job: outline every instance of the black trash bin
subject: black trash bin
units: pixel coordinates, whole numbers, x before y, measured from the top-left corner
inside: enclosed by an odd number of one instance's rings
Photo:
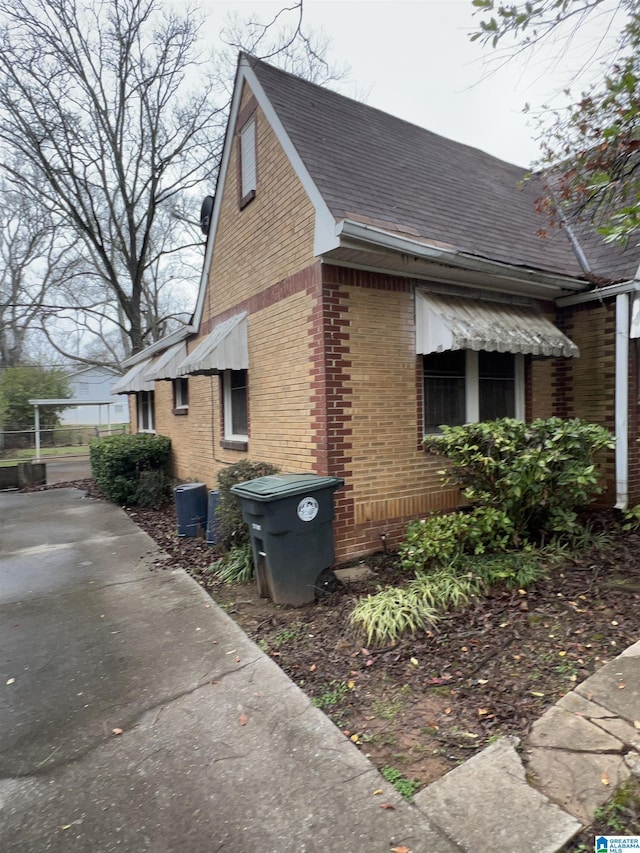
[[[333,492],[345,483],[341,479],[310,474],[283,474],[266,476],[235,485],[230,489],[241,501],[243,517],[249,528],[259,594],[278,603],[299,606],[314,601],[319,576],[333,564],[335,555],[332,523],[334,515]]]

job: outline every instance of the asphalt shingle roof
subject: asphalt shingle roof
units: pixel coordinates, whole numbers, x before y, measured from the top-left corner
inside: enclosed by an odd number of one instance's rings
[[[544,214],[536,214],[536,200],[544,194],[538,177],[523,182],[527,170],[501,160],[472,147],[448,139],[386,113],[247,56],[260,83],[323,198],[336,219],[354,219],[453,248],[475,256],[550,272],[579,276],[584,275],[565,231],[549,228]],[[638,251],[605,246],[600,238],[582,226],[580,238],[594,274],[610,281],[633,277],[638,264]],[[545,239],[538,235],[541,230],[548,231]]]

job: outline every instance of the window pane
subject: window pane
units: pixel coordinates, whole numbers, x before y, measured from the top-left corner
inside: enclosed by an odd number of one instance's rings
[[[434,353],[423,357],[424,375],[424,409],[425,413],[424,424],[425,432],[434,432],[442,425],[457,425],[465,423],[465,351],[448,351],[443,353]]]
[[[174,382],[174,408],[185,408],[189,406],[188,397],[188,379],[184,378],[177,378]]]
[[[245,126],[240,133],[241,145],[241,194],[243,197],[256,188],[256,148],[255,119],[251,119]]]
[[[515,417],[515,357],[512,353],[480,352],[478,361],[479,377],[479,416],[481,421],[493,420],[504,417]]]
[[[138,394],[138,428],[142,431],[154,431],[154,392],[143,391]]]
[[[248,435],[247,402],[247,371],[230,371],[229,388],[230,416],[231,422],[228,426],[228,432],[234,435]]]
[[[148,428],[151,432],[155,430],[155,392],[151,390],[148,394]]]

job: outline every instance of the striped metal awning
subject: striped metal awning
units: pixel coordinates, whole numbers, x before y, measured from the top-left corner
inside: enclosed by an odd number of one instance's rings
[[[170,347],[157,358],[151,365],[145,374],[145,378],[150,381],[173,380],[179,375],[178,368],[187,356],[187,348],[185,340]]]
[[[148,358],[139,362],[129,369],[110,389],[110,394],[129,394],[154,390],[154,382],[147,379],[147,372],[151,366],[154,359]]]
[[[249,366],[248,345],[247,312],[243,312],[218,324],[177,367],[177,371],[180,376],[212,373],[225,370],[246,370]]]
[[[571,357],[579,356],[579,348],[547,318],[532,306],[417,291],[416,296],[416,352],[423,355],[451,350],[495,351],[556,357],[560,356]]]

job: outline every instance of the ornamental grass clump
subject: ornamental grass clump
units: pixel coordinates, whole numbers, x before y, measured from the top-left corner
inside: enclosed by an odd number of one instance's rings
[[[247,583],[253,579],[254,573],[254,565],[251,545],[247,543],[240,545],[234,545],[222,556],[212,564],[209,571],[214,574],[216,578],[227,584],[236,583]]]

